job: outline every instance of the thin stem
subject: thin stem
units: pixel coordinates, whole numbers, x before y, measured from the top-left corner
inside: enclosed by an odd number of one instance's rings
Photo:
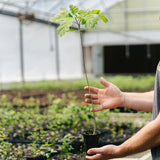
[[[81,44],[83,59],[83,67],[85,75],[86,81],[87,81],[87,85],[89,90],[90,98],[93,111],[93,115],[94,125],[94,129],[93,133],[95,136],[96,132],[96,121],[95,116],[94,107],[91,94],[89,83],[86,69],[86,67],[85,63],[86,65],[85,60],[85,56],[84,52],[83,41],[82,32],[80,30],[80,24],[78,24],[78,29],[80,33]]]

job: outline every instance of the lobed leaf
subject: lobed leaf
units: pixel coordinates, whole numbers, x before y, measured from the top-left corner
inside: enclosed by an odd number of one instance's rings
[[[84,14],[85,11],[82,9],[80,10],[79,10],[78,14],[80,15]]]
[[[100,10],[93,10],[89,13],[92,14],[99,14],[100,12]]]
[[[108,21],[108,20],[105,16],[101,14],[97,14],[104,22],[105,23],[109,22]]]
[[[90,14],[90,13],[89,9],[84,10],[80,9],[82,10],[79,10],[78,14],[82,17],[84,17],[89,14]]]
[[[97,19],[94,15],[87,15],[85,18],[86,22],[85,25],[86,29],[87,27],[90,28],[94,28],[98,21],[98,17]]]
[[[60,9],[64,12],[62,12],[56,15],[49,20],[52,22],[60,22],[60,26],[57,28],[58,32],[59,35],[62,36],[66,33],[64,32],[74,32],[74,30],[70,30],[70,28],[74,22],[76,24],[79,26],[80,25],[85,25],[86,28],[94,28],[98,21],[98,20],[99,19],[94,16],[97,15],[106,23],[108,20],[104,15],[100,14],[100,10],[92,10],[90,11],[89,9],[85,10],[81,9],[80,11],[79,8],[73,5],[69,5],[70,11],[68,11],[65,9]]]
[[[72,5],[69,5],[70,10],[73,15],[76,15],[77,14],[79,10],[76,6]]]
[[[62,12],[56,15],[49,20],[52,22],[59,22],[64,20],[69,17],[70,17],[69,12],[67,11],[63,12]]]
[[[67,18],[63,21],[61,22],[59,27],[57,28],[58,32],[58,33],[61,37],[67,32],[70,30],[70,26],[72,26],[73,18],[69,17]]]

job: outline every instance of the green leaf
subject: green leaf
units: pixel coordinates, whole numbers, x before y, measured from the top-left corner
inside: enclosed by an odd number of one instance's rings
[[[69,5],[70,10],[74,16],[75,15],[77,14],[79,10],[76,6],[72,5]]]
[[[86,22],[85,27],[92,28],[94,28],[98,21],[98,17],[97,19],[94,15],[87,15],[85,18]]]
[[[73,32],[76,30],[70,30],[71,25],[72,27],[73,22],[75,22],[75,25],[76,23],[78,28],[80,25],[85,25],[85,28],[94,28],[95,26],[98,22],[98,18],[95,17],[95,15],[97,15],[106,23],[108,20],[104,15],[100,14],[100,10],[92,10],[86,9],[88,10],[82,10],[84,9],[79,10],[79,8],[73,5],[69,5],[69,7],[70,11],[68,11],[64,8],[60,10],[64,11],[56,15],[49,20],[52,22],[60,22],[60,24],[58,28],[57,27],[58,33],[61,37],[62,36],[67,32]],[[82,30],[84,30],[83,28]],[[81,28],[80,29],[81,31]]]
[[[68,32],[75,32],[77,30],[68,30]]]
[[[46,157],[49,158],[50,156],[50,154],[48,153],[46,153]]]
[[[72,13],[67,14],[70,16],[68,17],[74,17],[70,14]]]
[[[87,9],[83,12],[87,13],[89,10],[90,9]]]
[[[82,21],[83,26],[85,23],[86,25],[86,20],[84,18]]]
[[[93,10],[89,13],[92,14],[99,14],[100,12],[100,10]]]
[[[58,152],[53,149],[51,149],[50,151],[51,153],[55,153]]]
[[[56,15],[49,20],[52,22],[58,22],[62,21],[67,18],[70,17],[69,12],[67,10],[66,12],[62,12]]]
[[[84,14],[85,11],[82,9],[80,10],[79,10],[78,14],[80,15]]]
[[[97,14],[104,22],[105,23],[109,22],[108,21],[108,20],[105,16],[101,14]]]
[[[79,10],[78,14],[79,14],[81,18],[85,17],[86,15],[90,14],[90,13],[89,9],[85,10],[81,10],[83,9]]]
[[[58,32],[57,32],[59,36],[60,34],[61,38],[62,36],[71,29],[68,29],[72,26],[73,18],[69,17],[67,18],[63,21],[61,22],[59,27],[57,28]]]

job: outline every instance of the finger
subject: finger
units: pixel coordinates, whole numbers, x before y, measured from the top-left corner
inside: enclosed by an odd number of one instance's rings
[[[84,87],[85,90],[89,90],[89,88],[91,88],[90,89],[91,92],[98,93],[98,91],[99,89],[94,87],[90,87],[86,86],[87,87]]]
[[[101,84],[105,86],[106,87],[107,87],[111,84],[102,77],[100,79]]]
[[[85,94],[85,98],[89,98],[92,97],[94,99],[98,99],[98,95],[94,94],[89,95],[91,94]]]
[[[102,160],[102,156],[99,154],[95,154],[97,155],[89,156],[87,154],[86,159],[89,160]]]
[[[87,153],[87,154],[92,155],[101,154],[102,153],[102,149],[100,148],[92,148],[88,150]]]
[[[101,104],[101,106],[94,108],[94,112],[100,111],[105,109],[104,108]],[[91,109],[91,112],[93,112],[93,109]]]
[[[86,104],[87,103],[100,104],[99,100],[92,100],[92,101],[91,103],[91,99],[85,99]]]

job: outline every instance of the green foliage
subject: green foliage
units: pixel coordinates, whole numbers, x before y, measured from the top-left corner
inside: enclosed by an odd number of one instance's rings
[[[24,153],[25,145],[17,146],[8,142],[4,141],[0,143],[0,159],[3,160],[18,160],[16,159],[21,160],[25,159],[24,158],[23,155],[24,157]]]
[[[23,89],[28,90],[41,90],[39,89],[46,90],[83,90],[86,85],[86,83],[85,79],[76,79],[78,80],[74,80],[48,81],[44,81],[30,82],[26,82],[22,88],[21,83],[12,83],[7,85],[6,88],[6,89],[15,90],[19,90]],[[135,76],[131,75],[109,75],[104,77],[107,81],[111,82],[119,87],[121,90],[126,91],[147,91],[153,89],[154,85],[155,77],[155,75],[139,75]],[[94,86],[98,88],[102,88],[105,87],[101,85],[99,79],[101,77],[99,77],[95,78],[89,79],[90,83],[90,86]],[[0,104],[4,106],[7,104],[9,105],[5,96],[0,100],[2,103]]]
[[[75,5],[70,5],[69,7],[72,14],[75,15],[79,12],[79,11],[78,7],[74,6]],[[71,14],[71,16],[72,16],[72,15]]]
[[[59,35],[62,36],[67,32],[72,32],[75,30],[70,30],[70,28],[74,23],[80,32],[82,25],[86,26],[84,27],[86,28],[94,28],[97,23],[98,23],[98,19],[95,15],[99,16],[103,21],[105,24],[108,21],[106,17],[104,15],[100,14],[100,10],[91,10],[87,9],[87,10],[80,9],[77,7],[73,5],[69,5],[69,11],[65,9],[63,9],[61,13],[59,13],[50,19],[51,22],[60,22],[60,25],[57,30]]]
[[[60,149],[64,151],[66,154],[66,158],[70,152],[73,148],[71,144],[71,143],[74,139],[75,137],[70,134],[68,134],[64,136],[62,142],[62,146],[61,144]],[[61,142],[61,141],[60,140],[60,142]]]
[[[69,16],[71,15],[65,11],[66,12],[63,12],[52,18],[51,17],[51,21],[53,21],[57,22],[61,21],[61,24],[58,28],[58,33],[61,37],[62,36],[67,32],[69,31],[69,27],[73,25],[72,24],[73,18]]]
[[[152,90],[154,86],[155,79],[155,75],[140,75],[134,76],[130,75],[126,76],[120,75],[118,75],[111,78],[111,79],[109,78],[108,80],[119,87],[121,90],[126,91],[145,91]]]
[[[84,130],[89,129],[94,126],[92,120],[93,116],[90,110],[90,106],[81,105],[77,102],[75,97],[71,93],[67,96],[64,95],[62,98],[57,98],[52,99],[51,94],[49,100],[53,100],[53,104],[44,109],[39,107],[39,111],[38,109],[33,107],[31,108],[25,107],[22,108],[18,106],[15,110],[14,108],[0,107],[0,123],[1,121],[0,130],[0,159],[8,160],[10,159],[15,160],[19,159],[22,160],[26,156],[32,156],[43,155],[46,157],[50,157],[51,153],[57,152],[57,149],[64,151],[59,159],[65,159],[67,156],[69,160],[71,155],[70,150],[73,150],[71,143],[73,139],[79,138],[80,132]],[[123,123],[125,122],[125,124],[132,122],[135,118],[127,114],[130,118],[126,117],[123,115],[119,118],[118,113],[114,114],[108,110],[104,110],[96,113],[96,118],[99,128],[107,129],[110,135],[112,132],[112,138],[119,136],[123,137],[124,135]],[[33,140],[33,144],[28,144],[28,146],[22,145],[17,146],[10,143],[6,141],[7,139],[14,140],[16,135],[21,139]],[[140,121],[145,123],[147,116],[150,121],[150,116],[146,115],[142,116]],[[133,131],[135,130],[134,125],[130,124],[128,127]],[[5,97],[5,104],[8,100],[7,95]],[[119,124],[118,129],[120,131],[117,131],[117,124]],[[58,141],[62,142],[57,146]],[[30,134],[25,137],[25,133]],[[138,113],[139,115],[143,115],[142,113]],[[47,113],[42,111],[47,110]]]
[[[4,141],[6,135],[5,135],[3,131],[0,130],[0,142],[3,141]]]

